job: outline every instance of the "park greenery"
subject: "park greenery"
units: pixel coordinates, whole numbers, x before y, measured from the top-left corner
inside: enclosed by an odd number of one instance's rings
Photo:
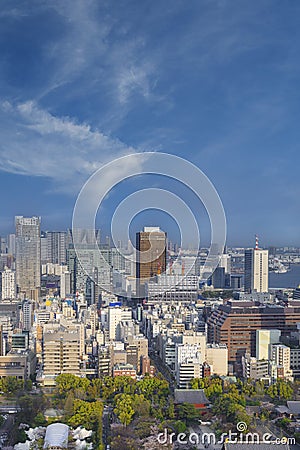
[[[246,406],[259,406],[264,402],[273,401],[271,403],[280,404],[293,398],[298,388],[298,384],[279,379],[275,383],[268,386],[263,381],[243,380],[238,379],[234,382],[226,381],[216,376],[209,378],[196,378],[191,381],[191,389],[204,389],[205,394],[212,404],[212,414],[220,419],[214,422],[219,431],[225,431],[240,422],[246,423],[248,427],[255,425],[255,421],[246,411]],[[269,412],[261,408],[261,412],[257,418],[263,421],[269,416]]]
[[[31,387],[17,380],[7,378],[2,380],[1,389],[9,396],[14,394],[21,409],[16,424],[25,423],[31,426],[44,426],[58,420],[74,428],[82,426],[93,431],[94,448],[101,450],[103,446],[102,442],[103,410],[108,407],[114,418],[110,433],[110,450],[127,449],[135,450],[142,447],[143,443],[166,428],[172,433],[186,433],[190,425],[198,422],[201,413],[193,405],[185,403],[176,406],[167,381],[160,376],[154,377],[146,376],[138,381],[126,376],[113,377],[109,376],[90,380],[70,374],[62,374],[56,377],[56,387],[49,394],[29,392]],[[245,422],[250,429],[256,423],[252,416],[247,413],[247,406],[258,406],[265,402],[281,404],[287,400],[294,398],[299,388],[299,384],[279,380],[268,387],[262,381],[221,379],[218,375],[208,378],[196,378],[191,381],[191,389],[203,389],[212,406],[209,412],[205,413],[208,419],[214,416],[213,425],[217,434],[234,428],[238,422]],[[51,407],[60,412],[60,417],[46,420],[44,413]],[[262,421],[269,417],[269,412],[261,408],[258,419]],[[155,442],[149,441],[150,448],[155,448]],[[19,439],[22,432],[17,431]]]
[[[31,380],[26,380],[26,381],[18,379],[17,378],[12,376],[7,376],[9,377],[4,377],[0,379],[0,392],[4,394],[11,395],[13,395],[21,391],[27,391],[31,389],[32,388],[32,384]]]

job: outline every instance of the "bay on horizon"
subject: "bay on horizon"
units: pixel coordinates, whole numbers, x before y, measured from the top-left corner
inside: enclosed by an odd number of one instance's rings
[[[290,270],[289,271],[285,273],[281,273],[269,272],[269,288],[297,288],[300,283],[300,264],[294,264],[290,266]]]

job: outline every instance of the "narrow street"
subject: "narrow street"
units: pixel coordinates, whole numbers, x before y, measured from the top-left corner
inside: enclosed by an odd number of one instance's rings
[[[2,446],[3,447],[7,447],[13,444],[12,427],[13,429],[14,419],[14,414],[7,414],[7,418],[0,428],[0,438]]]

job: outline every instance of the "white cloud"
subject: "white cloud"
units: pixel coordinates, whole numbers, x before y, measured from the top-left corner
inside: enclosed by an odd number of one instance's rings
[[[47,177],[52,180],[59,189],[69,191],[80,186],[87,178],[93,172],[103,164],[111,159],[135,152],[133,148],[116,139],[102,133],[98,130],[92,130],[88,124],[79,124],[69,117],[57,117],[38,107],[36,103],[31,101],[15,105],[6,101],[2,103],[0,110],[0,132],[2,137],[0,147],[0,169],[11,173]]]

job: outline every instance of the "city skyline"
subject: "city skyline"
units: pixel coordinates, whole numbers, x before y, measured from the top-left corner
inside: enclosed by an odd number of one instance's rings
[[[297,168],[299,162],[298,141],[298,77],[300,65],[297,56],[299,52],[299,5],[295,3],[283,4],[279,1],[243,2],[237,4],[230,1],[193,2],[188,5],[179,1],[166,3],[159,9],[155,3],[123,2],[123,8],[91,0],[87,3],[83,1],[46,3],[13,1],[3,7],[1,13],[0,47],[2,54],[0,85],[1,144],[0,149],[1,186],[4,191],[0,227],[2,235],[12,231],[14,215],[43,216],[43,229],[53,230],[70,228],[73,208],[78,193],[83,184],[99,166],[125,154],[148,151],[166,152],[186,158],[203,170],[219,192],[227,216],[229,245],[250,245],[254,232],[264,237],[265,245],[300,245]],[[159,179],[143,180],[134,179],[110,194],[101,217],[107,229],[115,205],[132,192],[154,183],[159,186]],[[168,236],[173,234],[174,224],[169,220]],[[154,219],[154,224],[167,228]]]

